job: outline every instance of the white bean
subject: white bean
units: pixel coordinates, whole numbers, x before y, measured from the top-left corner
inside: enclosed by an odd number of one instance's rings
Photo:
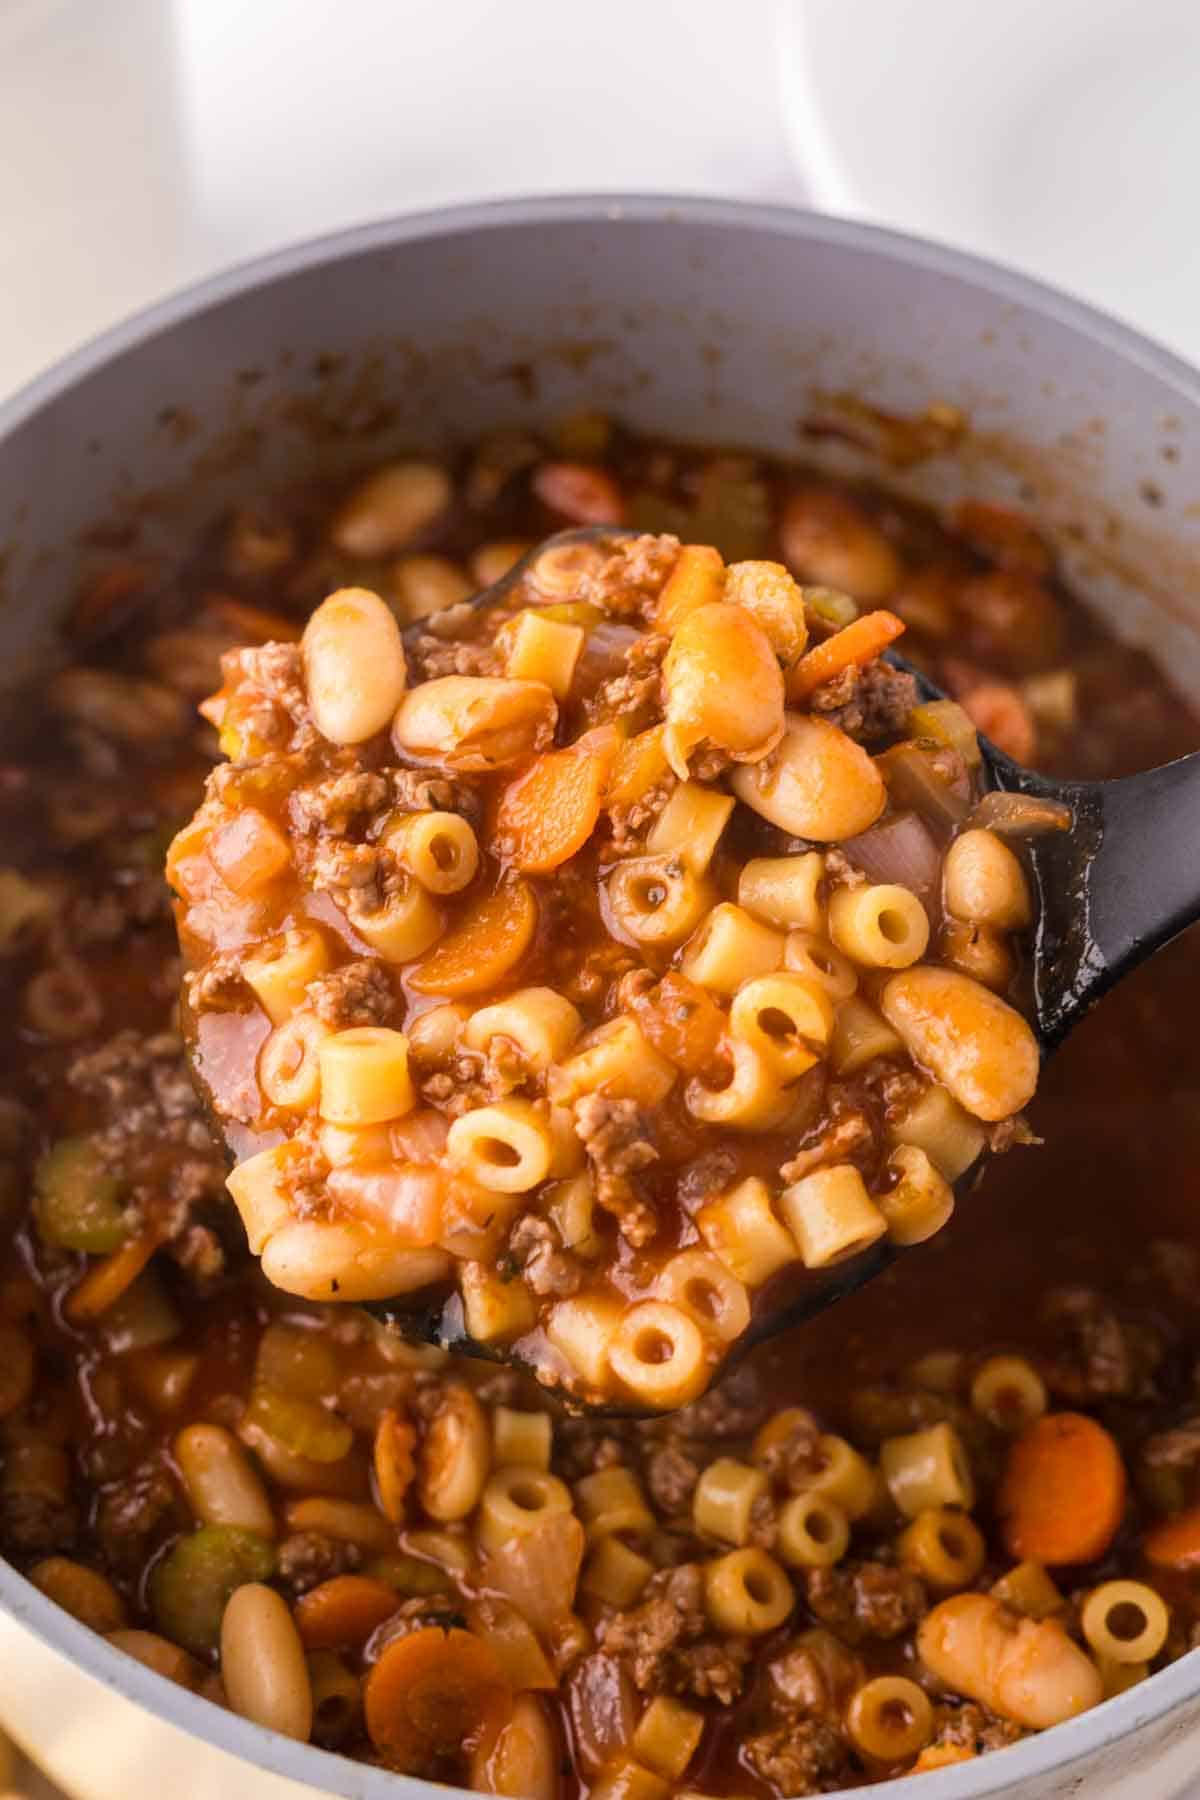
[[[291,1738],[306,1742],[311,1734],[313,1710],[311,1684],[302,1643],[285,1601],[276,1591],[262,1584],[250,1583],[235,1589],[225,1609],[221,1629],[221,1673],[230,1707],[242,1716]]]
[[[345,745],[361,743],[389,725],[404,695],[407,678],[405,655],[399,626],[383,600],[365,588],[345,588],[329,596],[312,615],[303,635],[302,648],[309,702],[317,728],[329,741]]]

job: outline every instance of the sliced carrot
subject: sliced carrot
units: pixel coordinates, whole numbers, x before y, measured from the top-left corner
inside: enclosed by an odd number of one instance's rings
[[[393,1408],[388,1408],[380,1416],[375,1434],[373,1452],[374,1468],[381,1509],[394,1524],[401,1524],[405,1515],[405,1498],[415,1474],[415,1457],[416,1433],[414,1427]]]
[[[545,462],[535,470],[531,483],[534,494],[548,508],[578,526],[621,523],[623,507],[620,491],[610,475],[595,466],[568,462]]]
[[[594,828],[617,752],[615,742],[610,740],[601,745],[577,745],[539,755],[521,775],[507,785],[500,799],[493,836],[493,845],[524,873],[549,874],[584,847]]]
[[[905,629],[903,621],[887,609],[879,609],[863,615],[806,653],[787,676],[787,694],[791,700],[804,699],[851,666],[860,666],[876,659]]]
[[[1193,1506],[1159,1523],[1147,1534],[1143,1547],[1147,1560],[1156,1566],[1181,1570],[1193,1570],[1200,1567],[1200,1506]]]
[[[494,986],[516,966],[531,944],[538,921],[538,904],[528,884],[518,880],[477,901],[409,976],[409,984],[416,992],[452,998],[482,992]]]
[[[1046,1414],[1020,1435],[1011,1448],[997,1496],[997,1508],[1005,1545],[1016,1561],[1032,1560],[1050,1566],[1091,1562],[1104,1553],[1121,1524],[1128,1484],[1120,1452],[1110,1433],[1086,1415],[1066,1412]]]
[[[158,1237],[151,1232],[131,1240],[93,1265],[67,1298],[64,1309],[67,1318],[74,1324],[86,1323],[99,1317],[111,1307],[141,1274],[158,1246]]]
[[[619,745],[605,796],[606,806],[634,804],[671,775],[663,743],[665,726],[660,724],[650,727]]]
[[[725,585],[725,564],[719,551],[708,545],[686,545],[681,550],[671,574],[660,593],[654,620],[659,631],[672,633],[685,616],[702,606],[722,599]]]
[[[347,1574],[330,1578],[299,1597],[294,1608],[295,1624],[306,1649],[340,1650],[360,1648],[377,1628],[397,1611],[400,1600],[394,1588],[384,1581],[363,1575]]]
[[[494,1651],[479,1638],[457,1627],[447,1631],[430,1626],[396,1639],[386,1646],[367,1678],[364,1695],[366,1726],[372,1742],[395,1770],[434,1775],[447,1760],[457,1767],[481,1739],[498,1731],[511,1710],[512,1695]]]

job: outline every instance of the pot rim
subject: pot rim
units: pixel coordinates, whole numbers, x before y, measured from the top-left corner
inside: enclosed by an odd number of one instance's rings
[[[386,218],[326,233],[232,265],[159,299],[85,341],[0,402],[0,448],[30,418],[111,361],[206,310],[274,281],[357,254],[425,239],[515,226],[639,222],[720,226],[869,251],[879,258],[966,282],[1066,326],[1102,350],[1137,366],[1175,388],[1189,405],[1200,410],[1200,372],[1181,357],[1109,314],[1005,265],[911,234],[797,208],[683,194],[595,194],[541,196],[448,206]],[[140,1664],[67,1614],[0,1558],[0,1605],[17,1621],[100,1683],[174,1726],[274,1774],[346,1800],[396,1800],[400,1780],[427,1800],[445,1800],[445,1785],[388,1773],[277,1734],[215,1706]],[[887,1790],[898,1800],[983,1800],[1052,1770],[1068,1776],[1071,1765],[1160,1718],[1200,1692],[1200,1667],[1194,1651],[1101,1707],[972,1764],[896,1779]]]

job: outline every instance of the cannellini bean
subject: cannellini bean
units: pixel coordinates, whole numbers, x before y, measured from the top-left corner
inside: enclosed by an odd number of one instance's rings
[[[807,623],[802,590],[783,564],[767,561],[744,561],[730,566],[725,577],[724,599],[750,612],[765,632],[778,656],[786,667],[791,667],[804,651],[807,640]]]
[[[1102,1678],[1093,1663],[1056,1621],[1021,1618],[991,1595],[964,1592],[939,1603],[922,1621],[918,1634],[918,1651],[926,1666],[953,1690],[968,1695],[1002,1717],[1031,1730],[1045,1729],[1087,1710],[1103,1697]]]
[[[448,475],[438,465],[417,461],[404,461],[383,466],[352,491],[338,511],[331,526],[331,538],[337,548],[352,556],[379,557],[407,546],[428,529],[451,502],[452,488]]]
[[[235,1589],[226,1605],[221,1626],[221,1673],[229,1704],[236,1713],[299,1741],[308,1741],[312,1726],[312,1691],[302,1642],[283,1596],[264,1584],[250,1582]]]
[[[407,678],[405,655],[398,625],[386,604],[368,589],[346,587],[329,596],[312,614],[301,641],[309,702],[317,728],[329,741],[345,745],[361,743],[387,727],[404,694]]]
[[[1036,1089],[1039,1066],[1039,1045],[1029,1025],[1010,1005],[966,975],[924,964],[894,975],[883,989],[880,1005],[886,1019],[899,1034],[916,1063],[931,1073],[967,1111],[990,1123],[1008,1118],[1027,1104]]]
[[[544,683],[475,676],[447,676],[424,683],[409,692],[400,704],[393,727],[393,739],[400,752],[437,761],[462,772],[484,772],[523,759],[550,743],[557,717],[557,706],[550,689]]]
[[[512,1797],[516,1800],[556,1800],[560,1792],[560,1751],[543,1702],[536,1693],[525,1693],[517,1697],[509,1720],[493,1743],[485,1738],[474,1754],[471,1776],[471,1791]]]
[[[883,812],[887,790],[875,764],[865,750],[829,721],[805,715],[789,715],[781,744],[765,766],[736,770],[730,780],[740,800],[784,831],[819,842],[834,842],[863,833]]]
[[[192,723],[192,711],[184,695],[154,681],[137,679],[111,670],[77,666],[62,670],[47,686],[47,696],[53,709],[73,722],[87,726],[103,736],[137,749],[151,749],[184,734]]]
[[[706,742],[729,753],[736,761],[754,763],[766,756],[780,740],[784,727],[784,685],[778,659],[766,632],[745,608],[715,601],[685,616],[675,633],[664,664],[666,729],[663,748],[677,776],[687,779],[689,754]]]
[[[312,1300],[345,1302],[382,1299],[417,1290],[451,1274],[451,1259],[441,1250],[397,1247],[391,1235],[364,1222],[303,1220],[284,1225],[270,1236],[261,1253],[262,1271],[276,1287]]]
[[[844,591],[860,601],[876,602],[886,597],[899,582],[902,567],[891,544],[852,497],[827,488],[804,488],[792,495],[784,507],[779,526],[785,562],[802,581]]]
[[[491,1438],[486,1416],[474,1395],[466,1388],[455,1383],[446,1387],[443,1399],[426,1431],[421,1449],[418,1470],[418,1488],[422,1506],[430,1517],[444,1523],[464,1518],[477,1505],[491,1466]]]
[[[996,833],[985,829],[972,829],[960,834],[949,847],[942,870],[947,910],[958,919],[1005,929],[1019,929],[1031,923],[1032,909],[1028,884],[1016,855]]]

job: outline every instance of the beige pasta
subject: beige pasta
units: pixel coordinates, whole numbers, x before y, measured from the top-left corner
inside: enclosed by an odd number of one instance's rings
[[[353,1027],[325,1038],[318,1047],[322,1118],[336,1125],[369,1126],[400,1118],[412,1110],[416,1097],[408,1066],[408,1043],[403,1033],[384,1027]]]
[[[622,1465],[613,1465],[581,1478],[574,1486],[575,1505],[590,1543],[619,1532],[641,1533],[654,1530],[655,1520],[640,1482],[631,1470]]]
[[[747,1042],[767,1064],[773,1066],[782,1081],[793,1081],[813,1066],[828,1043],[834,1027],[834,1008],[825,991],[797,974],[781,971],[745,982],[734,996],[730,1010],[730,1028],[734,1036]]]
[[[1033,915],[1028,883],[1017,856],[998,834],[985,829],[973,829],[960,833],[949,846],[943,866],[943,884],[946,909],[953,916],[971,923],[997,927],[1003,930],[1021,930],[1029,925]]]
[[[650,830],[646,842],[647,851],[652,855],[676,857],[699,876],[707,870],[735,804],[733,796],[692,781],[683,781],[674,789]]]
[[[833,944],[856,963],[872,968],[904,969],[918,961],[928,946],[930,932],[928,916],[920,900],[909,890],[895,883],[839,888],[831,897],[828,908],[828,928]]]
[[[431,894],[417,881],[406,879],[396,891],[387,894],[380,906],[370,909],[360,904],[352,905],[349,915],[354,931],[375,951],[388,962],[401,965],[422,956],[441,936],[444,926],[443,916]]]
[[[722,1343],[730,1343],[741,1337],[750,1323],[750,1303],[746,1288],[715,1255],[703,1249],[689,1249],[675,1253],[664,1266],[655,1285],[655,1296],[682,1308],[705,1333]]]
[[[897,1550],[900,1562],[920,1576],[928,1586],[940,1592],[950,1592],[970,1587],[986,1562],[986,1544],[980,1531],[968,1514],[956,1507],[939,1506],[920,1511],[897,1539]]]
[[[375,558],[400,550],[426,532],[449,506],[454,492],[448,474],[436,464],[418,460],[406,460],[384,464],[356,486],[339,507],[329,532],[336,549],[354,557]]]
[[[676,1080],[675,1066],[650,1045],[633,1018],[623,1015],[597,1027],[583,1038],[577,1050],[551,1074],[550,1091],[552,1099],[565,1106],[582,1094],[598,1092],[615,1099],[632,1099],[649,1108],[662,1103]]]
[[[718,1538],[728,1544],[743,1546],[748,1542],[756,1507],[768,1494],[768,1480],[762,1470],[727,1455],[715,1459],[702,1470],[693,1493],[692,1510],[693,1525],[700,1535]]]
[[[734,1130],[765,1131],[781,1124],[795,1108],[795,1097],[784,1084],[781,1077],[762,1055],[741,1037],[731,1037],[725,1047],[731,1070],[730,1078],[723,1087],[712,1088],[700,1077],[692,1078],[685,1091],[685,1104],[692,1115],[706,1124],[723,1125]]]
[[[791,1567],[816,1568],[833,1566],[845,1555],[850,1539],[850,1523],[845,1512],[826,1495],[813,1488],[794,1496],[785,1503],[779,1514],[776,1545],[779,1556]]]
[[[650,1406],[662,1409],[681,1406],[696,1398],[705,1386],[708,1370],[703,1337],[693,1320],[679,1308],[661,1301],[641,1301],[624,1314],[609,1345],[609,1367],[634,1397]]]
[[[732,902],[722,902],[713,908],[699,930],[686,946],[681,963],[683,973],[700,985],[719,995],[732,996],[744,982],[756,976],[772,973],[782,965],[784,953],[783,935]]]
[[[525,1064],[531,1069],[544,1070],[564,1057],[580,1035],[582,1022],[579,1012],[569,1000],[548,987],[531,987],[520,990],[472,1015],[464,1032],[465,1043],[471,1050],[486,1051],[494,1037],[506,1038],[516,1046]]]
[[[539,611],[527,609],[517,615],[505,632],[506,674],[513,679],[540,682],[549,688],[559,702],[565,701],[570,693],[579,656],[584,644],[586,633],[580,625],[546,618]]]
[[[705,1604],[710,1618],[718,1630],[747,1636],[761,1635],[779,1627],[794,1609],[795,1597],[791,1582],[780,1564],[760,1548],[747,1547],[733,1551],[705,1565]]]
[[[254,954],[244,959],[241,966],[242,976],[275,1026],[283,1024],[304,1001],[306,987],[325,973],[329,966],[329,952],[323,935],[316,928],[296,927],[258,947]]]
[[[655,1571],[653,1563],[612,1534],[599,1539],[589,1554],[580,1578],[580,1591],[606,1605],[619,1609],[631,1607],[637,1602]]]
[[[329,1026],[310,1011],[297,1011],[281,1025],[274,1028],[260,1050],[257,1068],[259,1086],[269,1104],[288,1111],[306,1111],[318,1106],[320,1095],[320,1074],[319,1051],[321,1043],[332,1034]]]
[[[236,1527],[270,1539],[276,1535],[275,1520],[266,1489],[241,1446],[229,1431],[219,1425],[199,1423],[187,1426],[175,1437],[174,1453],[192,1511],[203,1524]]]
[[[1065,1604],[1063,1596],[1046,1570],[1040,1563],[1027,1560],[1015,1566],[993,1584],[990,1592],[1014,1612],[1035,1619],[1045,1618],[1061,1610]]]
[[[804,1264],[809,1269],[826,1267],[863,1251],[887,1232],[887,1222],[879,1207],[870,1199],[859,1171],[848,1163],[815,1171],[783,1190],[778,1204],[781,1214],[796,1240]]]
[[[705,1723],[703,1714],[668,1695],[658,1695],[650,1701],[635,1730],[631,1743],[634,1754],[643,1763],[668,1780],[679,1781],[698,1749]]]
[[[610,925],[619,939],[637,945],[669,949],[689,938],[709,913],[715,897],[711,887],[694,868],[675,854],[636,857],[621,862],[608,878],[605,889]]]
[[[593,1388],[603,1388],[607,1380],[611,1344],[622,1315],[622,1309],[615,1299],[602,1295],[582,1294],[558,1301],[551,1309],[546,1324],[547,1339],[565,1360],[569,1369],[579,1375]]]
[[[460,1263],[458,1272],[463,1304],[464,1322],[468,1335],[484,1344],[509,1343],[533,1330],[537,1322],[536,1306],[527,1284],[518,1277],[503,1278],[493,1269],[478,1261]]]
[[[830,945],[826,939],[815,932],[803,929],[789,931],[785,942],[783,967],[823,990],[837,1007],[855,993],[858,985],[858,975],[850,962]]]
[[[975,1162],[985,1147],[986,1139],[983,1129],[951,1096],[944,1087],[932,1084],[890,1126],[891,1137],[898,1143],[913,1145],[923,1150],[946,1180],[953,1182]]]
[[[861,1453],[845,1439],[835,1434],[821,1434],[816,1443],[821,1466],[805,1483],[804,1492],[819,1495],[837,1505],[852,1523],[869,1514],[878,1505],[883,1483],[878,1473]]]
[[[704,1206],[696,1216],[696,1225],[708,1246],[738,1280],[750,1289],[758,1288],[781,1268],[799,1259],[795,1241],[774,1213],[769,1187],[760,1177],[749,1177],[727,1192]]]
[[[929,1742],[933,1734],[933,1709],[929,1698],[918,1684],[904,1676],[880,1676],[866,1683],[853,1694],[846,1713],[846,1728],[855,1747],[866,1757],[878,1762],[895,1763],[910,1760]]]
[[[843,1076],[852,1075],[879,1058],[903,1053],[903,1044],[899,1036],[874,1008],[857,995],[851,995],[837,1007],[835,1022],[829,1045],[829,1060],[834,1073]]]
[[[1166,1604],[1156,1590],[1145,1583],[1121,1579],[1104,1582],[1089,1593],[1080,1611],[1080,1623],[1085,1638],[1097,1656],[1113,1663],[1133,1664],[1148,1663],[1158,1655],[1166,1641],[1170,1625],[1170,1616]]]
[[[825,870],[825,856],[815,851],[792,856],[752,859],[745,864],[739,875],[737,897],[739,905],[756,917],[775,927],[820,933],[824,925],[824,910],[820,896]]]
[[[953,1189],[933,1164],[925,1151],[913,1145],[899,1145],[890,1152],[886,1168],[895,1185],[877,1196],[877,1204],[887,1223],[889,1239],[899,1247],[909,1247],[925,1242],[945,1226],[953,1214],[955,1202]]]
[[[1013,1355],[998,1355],[989,1358],[980,1366],[971,1384],[970,1395],[972,1408],[993,1425],[1004,1430],[1021,1431],[1047,1410],[1048,1400],[1046,1386],[1039,1373],[1026,1358]]]
[[[479,848],[475,832],[467,820],[454,812],[430,811],[403,815],[385,832],[382,843],[426,891],[441,896],[458,893],[471,882],[479,866]]]
[[[553,1423],[548,1412],[517,1410],[498,1404],[492,1411],[493,1462],[495,1467],[522,1466],[527,1468],[548,1469],[550,1465],[553,1439]]]
[[[880,1467],[891,1496],[900,1512],[910,1519],[931,1508],[954,1506],[969,1510],[974,1502],[975,1490],[969,1462],[957,1432],[948,1423],[940,1422],[923,1430],[886,1439],[880,1447]]]
[[[290,1184],[302,1153],[298,1145],[283,1143],[259,1152],[237,1165],[227,1177],[226,1186],[238,1209],[252,1256],[261,1255],[270,1237],[291,1222]]]
[[[515,1537],[524,1536],[555,1514],[566,1514],[572,1510],[571,1493],[564,1483],[546,1470],[517,1467],[497,1469],[483,1488],[479,1504],[478,1537],[484,1550],[491,1551]]]
[[[302,1642],[284,1599],[265,1584],[251,1583],[235,1589],[225,1608],[221,1626],[221,1674],[229,1704],[235,1712],[281,1734],[305,1742],[312,1730],[312,1692]]]
[[[589,1800],[669,1800],[670,1786],[664,1779],[630,1757],[622,1757],[607,1764],[589,1784]]]
[[[552,1145],[545,1109],[527,1100],[511,1098],[461,1114],[450,1127],[446,1147],[448,1160],[482,1188],[504,1194],[525,1193],[546,1179],[550,1168]]]
[[[301,645],[309,706],[318,732],[340,746],[360,744],[387,728],[404,695],[407,681],[405,654],[399,628],[391,611],[377,595],[363,588],[344,588],[328,596],[311,616],[305,629]]]

